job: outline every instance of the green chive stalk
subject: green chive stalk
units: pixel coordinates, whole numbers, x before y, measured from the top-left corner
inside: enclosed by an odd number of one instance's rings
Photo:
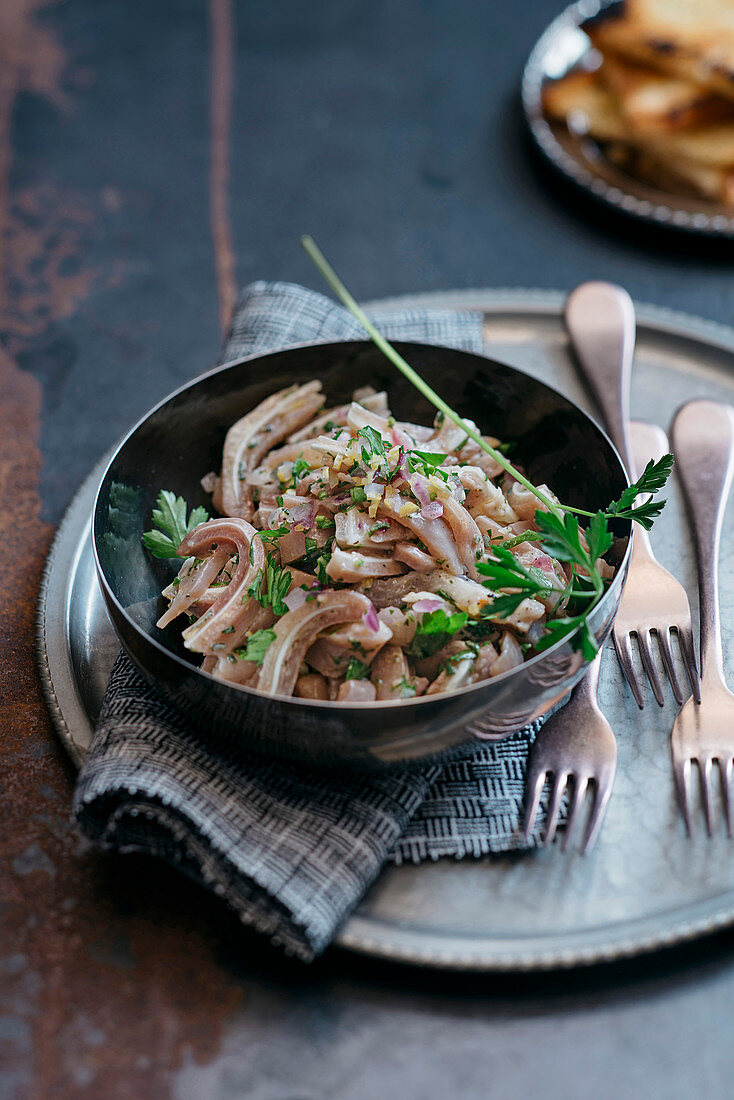
[[[362,325],[374,343],[383,353],[434,407],[453,422],[498,463],[501,467],[534,495],[550,511],[561,519],[563,514],[559,507],[512,465],[502,453],[486,442],[479,433],[468,424],[433,390],[375,327],[345,286],[311,237],[305,234],[301,239],[302,246],[326,281],[345,306]]]

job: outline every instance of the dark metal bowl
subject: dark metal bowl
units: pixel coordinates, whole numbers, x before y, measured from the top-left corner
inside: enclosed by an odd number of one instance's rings
[[[154,559],[141,545],[159,489],[173,489],[192,505],[211,505],[199,482],[207,472],[219,469],[225,432],[233,422],[271,393],[290,384],[320,378],[330,404],[346,402],[356,387],[367,384],[388,390],[391,408],[397,417],[430,424],[435,411],[369,342],[354,342],[296,347],[223,366],[182,387],[153,409],[124,439],[105,472],[94,508],[93,541],[97,569],[106,604],[121,642],[145,677],[208,738],[224,739],[230,750],[319,766],[376,768],[418,761],[449,750],[462,751],[476,744],[475,738],[501,738],[548,712],[583,675],[583,663],[568,643],[560,643],[510,672],[450,694],[363,706],[272,696],[254,689],[227,684],[199,670],[182,643],[180,625],[174,623],[162,631],[154,625],[165,604],[159,593],[175,573],[175,563]],[[548,484],[566,504],[594,510],[617,498],[628,482],[619,456],[598,425],[568,399],[520,371],[474,354],[421,344],[398,343],[399,350],[450,404],[496,436],[513,441],[532,481]],[[597,639],[607,636],[620,597],[627,566],[629,525],[619,525],[620,566],[607,592],[589,620]]]

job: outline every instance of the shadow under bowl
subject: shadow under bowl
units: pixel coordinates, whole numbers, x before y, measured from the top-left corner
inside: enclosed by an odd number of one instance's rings
[[[320,379],[329,405],[347,402],[355,388],[368,384],[387,391],[394,416],[415,422],[432,423],[434,410],[370,342],[356,341],[296,347],[225,365],[178,389],[143,418],[120,444],[101,483],[93,515],[93,543],[97,570],[106,605],[121,643],[144,676],[171,705],[186,716],[197,735],[232,753],[333,769],[376,769],[414,764],[445,753],[459,754],[476,747],[477,739],[501,739],[551,711],[580,679],[585,667],[568,642],[562,642],[507,673],[448,694],[364,705],[304,700],[272,695],[219,680],[195,667],[200,658],[184,649],[178,622],[160,631],[155,624],[166,604],[160,594],[178,570],[176,562],[153,558],[141,545],[158,493],[163,487],[183,496],[191,506],[212,506],[200,483],[203,476],[219,469],[227,428],[267,396],[289,385]],[[397,349],[452,406],[478,423],[483,431],[517,444],[514,453],[536,485],[546,483],[567,504],[595,511],[620,495],[628,481],[618,454],[599,426],[566,397],[520,371],[478,355],[430,345],[397,342]],[[588,621],[598,641],[607,636],[620,599],[629,553],[629,523],[617,526],[617,574]]]

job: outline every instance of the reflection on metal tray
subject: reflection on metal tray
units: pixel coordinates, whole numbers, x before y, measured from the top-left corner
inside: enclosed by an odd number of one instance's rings
[[[734,213],[731,207],[705,199],[669,193],[639,180],[605,157],[597,144],[583,134],[574,133],[565,126],[546,120],[542,105],[542,91],[544,82],[562,77],[571,69],[584,66],[593,52],[588,38],[580,28],[584,22],[620,6],[620,0],[579,0],[554,20],[534,47],[524,70],[522,84],[523,109],[533,139],[544,156],[566,179],[603,203],[653,224],[712,237],[734,237]]]
[[[663,710],[651,704],[638,712],[610,650],[602,667],[600,697],[619,739],[619,770],[614,794],[598,846],[586,857],[554,850],[463,862],[444,861],[387,869],[341,931],[339,945],[370,955],[437,967],[520,970],[587,963],[638,953],[711,931],[734,920],[734,845],[725,839],[722,827],[711,842],[702,833],[687,841],[675,802],[669,755],[669,734],[676,708],[670,696]],[[89,517],[103,464],[95,469],[81,488],[59,529],[46,571],[39,612],[39,656],[49,704],[59,734],[73,760],[79,765],[88,745],[117,644],[96,583],[89,539]],[[667,428],[678,405],[691,398],[703,396],[734,403],[734,330],[659,309],[638,307],[638,346],[632,388],[632,413]],[[562,295],[546,292],[514,291],[462,291],[371,304],[371,308],[400,305],[473,308],[484,312],[487,353],[555,386],[583,406],[589,406],[569,360],[561,316]],[[652,534],[657,557],[687,586],[695,609],[695,567],[677,487],[672,487],[664,514]],[[734,684],[734,639],[725,624],[734,624],[734,514],[725,523],[722,560],[722,607],[728,675]]]

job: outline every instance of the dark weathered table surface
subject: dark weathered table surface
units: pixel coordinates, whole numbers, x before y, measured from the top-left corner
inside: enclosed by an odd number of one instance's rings
[[[258,277],[320,283],[297,244],[300,232],[311,231],[362,298],[438,288],[505,285],[565,288],[594,275],[621,281],[639,298],[730,322],[734,300],[731,248],[648,234],[564,196],[538,172],[521,135],[516,89],[523,59],[559,5],[555,1],[286,0],[273,4],[207,0],[5,0],[0,6],[0,215],[2,222],[0,481],[4,550],[0,575],[2,689],[0,731],[0,1097],[100,1097],[287,1100],[393,1097],[730,1097],[733,1066],[734,942],[729,934],[657,957],[586,972],[529,977],[454,977],[372,964],[335,951],[309,969],[285,960],[239,927],[217,902],[164,867],[139,860],[102,858],[81,841],[68,819],[73,776],[54,738],[35,676],[32,634],[39,574],[53,531],[78,482],[107,446],[157,398],[214,361],[236,286]]]

